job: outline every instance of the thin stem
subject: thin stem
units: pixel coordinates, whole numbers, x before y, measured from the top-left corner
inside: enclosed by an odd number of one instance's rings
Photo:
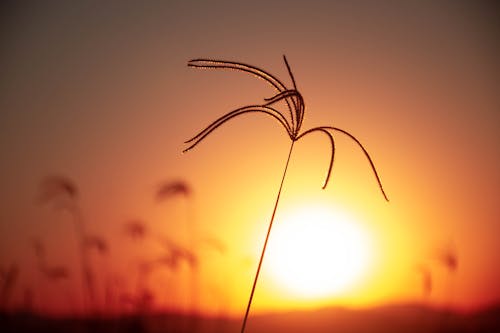
[[[285,178],[290,159],[295,141],[292,141],[283,174],[281,182],[275,204],[269,225],[267,233],[261,254],[257,270],[255,276],[253,284],[248,303],[245,314],[241,330],[241,333],[244,333],[246,324],[254,294],[257,282],[260,272],[270,234],[271,230],[274,220],[278,205]]]
[[[84,305],[90,313],[94,310],[95,302],[94,282],[93,277],[91,270],[87,251],[85,243],[85,238],[86,234],[84,218],[78,206],[74,204],[72,211],[74,218],[74,224],[76,233],[79,240],[80,264],[81,264],[84,293]]]
[[[199,270],[197,258],[195,262],[189,262],[190,278],[190,306],[190,312],[191,318],[188,317],[189,321],[189,331],[194,332],[198,331],[199,324],[198,315],[198,278]],[[191,193],[191,196],[185,196],[186,210],[186,224],[188,235],[188,250],[191,255],[195,255],[195,224],[193,198]]]

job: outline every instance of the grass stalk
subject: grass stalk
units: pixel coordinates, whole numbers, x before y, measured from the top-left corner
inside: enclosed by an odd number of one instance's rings
[[[96,297],[95,292],[95,279],[91,267],[86,244],[86,236],[85,221],[78,202],[78,190],[76,185],[71,179],[61,176],[49,176],[42,182],[38,199],[39,203],[52,203],[55,209],[61,210],[65,210],[71,215],[78,244],[77,243],[78,252],[82,273],[83,303],[85,308],[91,313],[94,309]]]
[[[272,215],[266,236],[253,284],[242,326],[241,333],[244,333],[255,290],[274,219],[294,144],[298,140],[312,133],[323,133],[328,139],[331,146],[330,161],[323,187],[325,189],[331,176],[335,152],[335,141],[334,134],[339,133],[348,137],[360,147],[369,163],[384,199],[389,200],[383,188],[374,164],[366,149],[357,138],[347,131],[337,127],[327,126],[314,127],[302,132],[301,127],[305,112],[305,105],[303,97],[297,89],[295,78],[285,56],[283,59],[292,83],[293,88],[288,88],[279,80],[271,74],[257,67],[238,62],[221,60],[205,59],[194,59],[188,62],[189,67],[204,69],[228,69],[251,74],[267,82],[275,91],[275,95],[264,99],[263,104],[256,104],[240,107],[220,117],[190,139],[184,142],[189,145],[183,152],[188,152],[196,146],[214,131],[230,120],[245,114],[254,113],[270,116],[284,128],[291,141],[291,146]],[[287,108],[289,112],[283,112],[277,109],[278,102]]]
[[[241,329],[241,333],[244,333],[245,329],[255,290],[258,279],[266,250],[271,231],[277,209],[282,190],[288,167],[294,144],[295,141],[292,141],[283,174],[274,207],[271,217],[265,240],[264,242],[257,269],[254,279],[246,310]]]

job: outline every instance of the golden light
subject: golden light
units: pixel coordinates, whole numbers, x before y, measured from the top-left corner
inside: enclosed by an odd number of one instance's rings
[[[269,268],[273,277],[279,285],[283,285],[291,294],[305,298],[322,298],[345,292],[351,287],[362,277],[370,262],[370,240],[357,221],[345,213],[318,205],[305,207],[292,212],[276,224],[269,244],[268,261]]]

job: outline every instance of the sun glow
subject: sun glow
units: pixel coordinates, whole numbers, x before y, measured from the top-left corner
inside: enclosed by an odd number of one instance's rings
[[[310,206],[294,212],[277,223],[272,234],[269,247],[268,262],[273,278],[290,293],[305,298],[322,298],[345,292],[356,283],[366,270],[370,260],[370,243],[367,235],[358,223],[349,215],[320,206]]]

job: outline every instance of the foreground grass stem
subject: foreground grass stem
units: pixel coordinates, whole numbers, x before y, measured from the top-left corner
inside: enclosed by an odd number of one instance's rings
[[[263,246],[256,273],[254,279],[250,295],[245,314],[242,326],[241,332],[244,332],[252,301],[262,264],[270,235],[274,220],[278,205],[282,190],[288,167],[294,145],[294,141],[292,141],[283,174],[272,214]]]

